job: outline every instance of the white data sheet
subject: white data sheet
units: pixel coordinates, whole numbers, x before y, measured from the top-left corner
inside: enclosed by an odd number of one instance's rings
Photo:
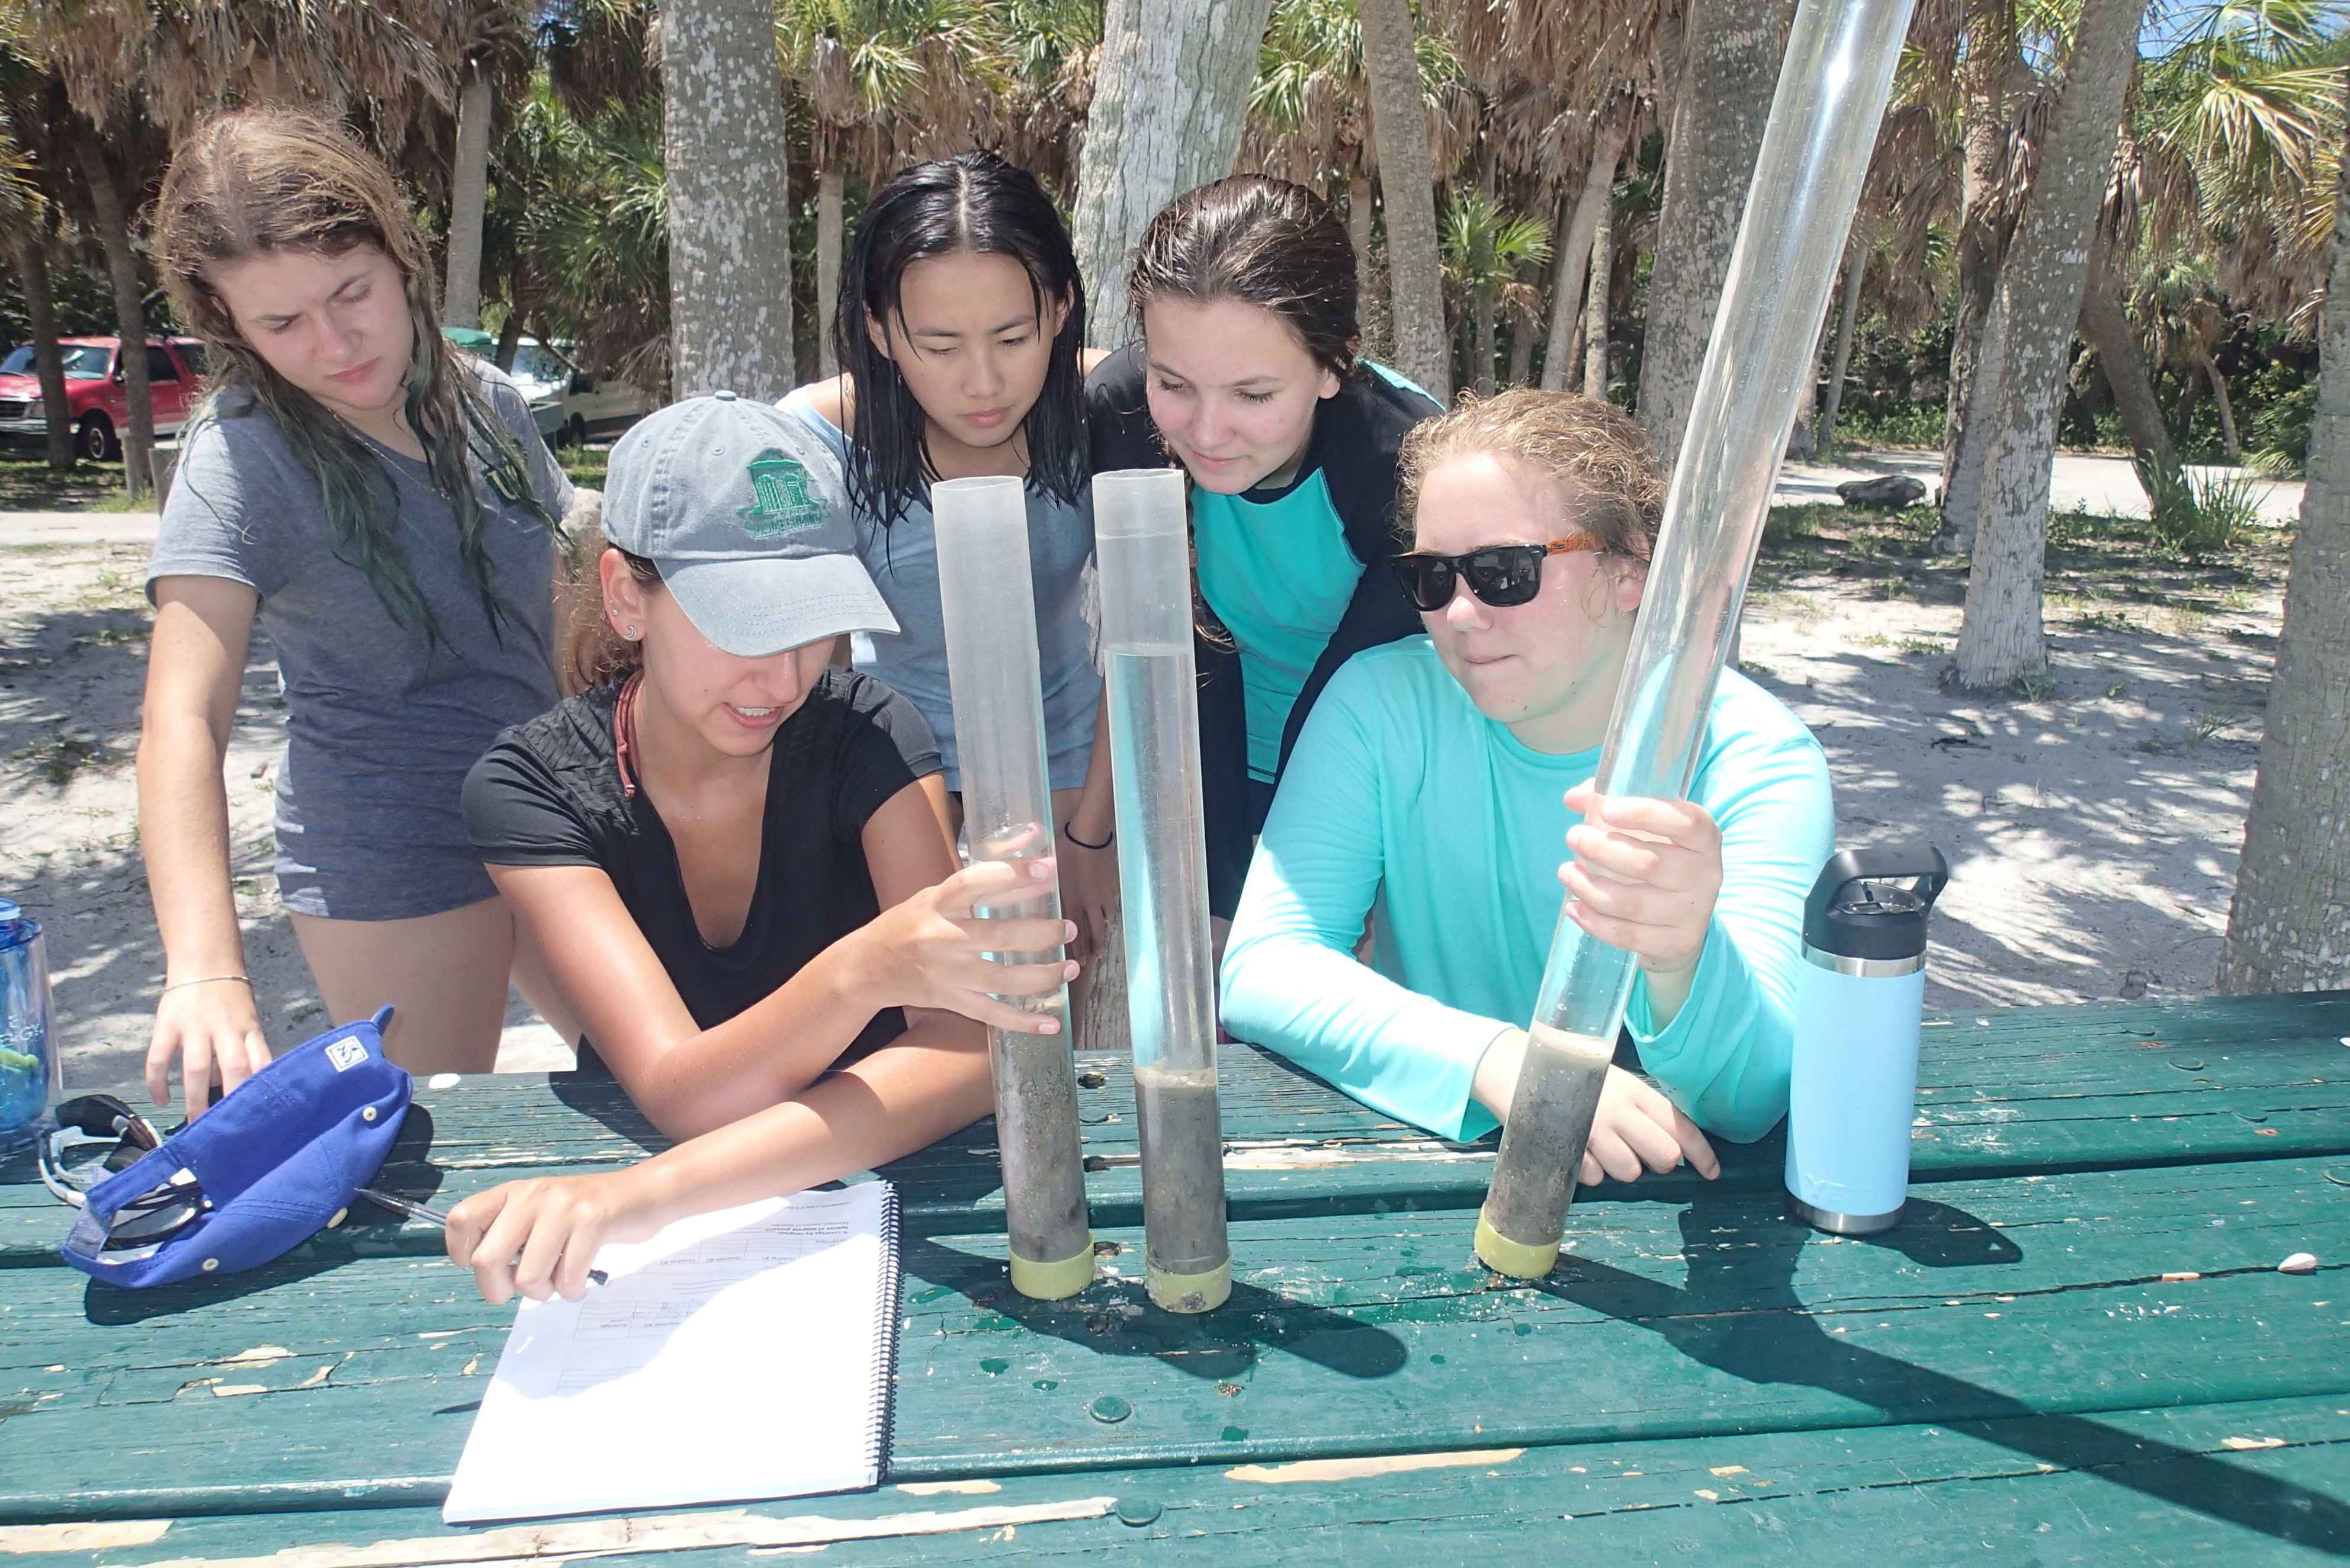
[[[681,1220],[644,1243],[605,1245],[596,1262],[610,1277],[579,1302],[524,1300],[462,1457],[443,1511],[450,1523],[810,1494],[876,1485],[882,1459],[896,1318],[896,1199],[888,1183],[876,1181],[834,1191],[809,1191]]]

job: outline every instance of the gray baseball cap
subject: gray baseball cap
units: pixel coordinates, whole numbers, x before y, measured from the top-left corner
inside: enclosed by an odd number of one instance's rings
[[[814,430],[773,405],[723,391],[662,407],[633,426],[610,452],[602,524],[608,543],[658,564],[665,585],[696,628],[725,653],[755,658],[854,631],[898,633],[899,626],[858,556],[850,506],[837,461]]]

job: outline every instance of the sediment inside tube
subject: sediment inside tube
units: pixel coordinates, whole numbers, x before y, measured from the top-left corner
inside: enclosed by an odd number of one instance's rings
[[[1537,1024],[1532,1029],[1493,1179],[1482,1210],[1485,1220],[1506,1239],[1526,1245],[1546,1245],[1559,1237],[1613,1052],[1611,1042]]]
[[[1028,1012],[1058,1017],[1063,1026],[1059,1033],[1044,1035],[990,1029],[989,1040],[1004,1188],[1009,1247],[1014,1255],[1037,1262],[1056,1262],[1074,1255],[1089,1243],[1089,1219],[1084,1184],[1066,988],[1045,995],[1006,999]]]
[[[1148,1262],[1163,1272],[1190,1275],[1208,1272],[1228,1260],[1222,1134],[1214,1070],[1173,1072],[1139,1067],[1135,1069]]]

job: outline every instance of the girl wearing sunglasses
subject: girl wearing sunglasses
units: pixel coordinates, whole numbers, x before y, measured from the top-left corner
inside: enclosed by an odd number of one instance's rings
[[[1458,1140],[1481,1137],[1506,1116],[1565,883],[1567,919],[1641,961],[1626,1022],[1651,1085],[1611,1068],[1579,1179],[1586,1184],[1690,1162],[1710,1179],[1719,1168],[1700,1127],[1742,1141],[1763,1134],[1786,1111],[1792,1012],[1804,894],[1834,843],[1828,774],[1818,742],[1783,706],[1733,670],[1721,675],[1689,800],[1601,799],[1591,784],[1638,609],[1665,485],[1644,438],[1620,410],[1568,394],[1519,390],[1461,408],[1412,431],[1401,453],[1401,506],[1413,534],[1392,575],[1418,607],[1426,634],[1361,654],[1333,679],[1298,742],[1250,870],[1222,968],[1222,1016],[1234,1035],[1276,1049],[1372,1106]],[[1380,912],[1367,963],[1354,952],[1375,900]],[[1560,831],[1575,857],[1556,865]]]
[[[1190,474],[1201,625],[1199,706],[1211,914],[1228,920],[1238,901],[1251,846],[1305,716],[1339,666],[1357,651],[1419,632],[1418,621],[1389,573],[1397,452],[1408,430],[1441,411],[1424,393],[1391,372],[1358,358],[1356,259],[1344,227],[1322,201],[1300,186],[1247,174],[1198,188],[1172,202],[1147,228],[1128,273],[1128,294],[1143,335],[1089,377],[1086,395],[1095,471],[1180,463]]]

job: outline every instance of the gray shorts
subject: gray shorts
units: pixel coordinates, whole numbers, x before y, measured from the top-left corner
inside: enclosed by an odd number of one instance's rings
[[[307,800],[295,794],[290,751],[276,780],[276,870],[282,903],[292,913],[318,918],[369,921],[411,919],[443,913],[496,896],[496,889],[466,836],[459,804],[463,774],[448,780],[416,778],[416,798],[397,807]]]

